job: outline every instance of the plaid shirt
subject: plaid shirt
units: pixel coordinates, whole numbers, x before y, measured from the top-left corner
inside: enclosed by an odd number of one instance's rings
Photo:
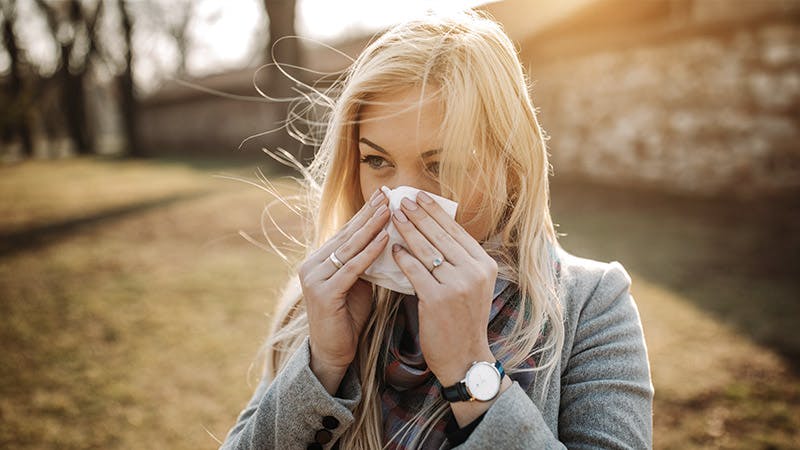
[[[384,442],[389,449],[406,450],[410,442],[421,430],[425,417],[413,425],[404,442],[397,442],[399,435],[391,443],[387,441],[429,401],[435,401],[440,395],[440,384],[425,362],[419,343],[419,335],[417,305],[418,299],[414,296],[405,296],[401,301],[391,332],[387,334],[385,345],[388,349],[385,367],[386,384],[382,389],[381,395],[384,426]],[[499,337],[510,333],[513,328],[520,301],[518,288],[509,281],[497,278],[495,285],[487,332],[490,348],[494,350],[494,343]],[[448,411],[446,415],[435,424],[434,428],[423,444],[424,448],[438,449],[442,448],[447,449],[452,445],[447,441],[445,429],[448,421],[453,420],[452,412]],[[513,381],[517,381],[523,389],[528,389],[535,375],[531,372],[508,374]],[[536,366],[537,362],[533,356],[516,368],[531,368]],[[555,267],[558,275],[560,271],[560,262],[555,258]]]

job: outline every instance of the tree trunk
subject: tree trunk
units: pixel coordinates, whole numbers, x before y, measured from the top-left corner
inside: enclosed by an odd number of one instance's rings
[[[268,63],[275,63],[293,65],[298,65],[300,61],[299,46],[296,38],[287,38],[276,44],[277,40],[285,36],[295,36],[295,0],[264,0],[269,22],[269,41],[266,58]],[[292,95],[291,87],[293,83],[274,66],[268,71],[270,90],[268,94],[275,97],[286,97]],[[290,73],[295,72],[291,69],[284,68]],[[272,60],[274,54],[275,61]]]
[[[117,4],[120,14],[123,33],[125,62],[123,71],[117,79],[117,83],[120,96],[120,112],[123,122],[123,132],[127,142],[128,148],[128,155],[132,157],[142,157],[146,156],[144,150],[141,146],[138,136],[138,104],[135,97],[133,76],[132,59],[132,22],[131,17],[124,0],[118,0]]]
[[[9,124],[8,136],[2,136],[10,139],[15,134],[19,137],[22,148],[23,156],[30,158],[33,154],[33,147],[29,121],[30,117],[30,105],[27,99],[27,91],[23,83],[21,72],[21,57],[13,27],[16,17],[16,0],[10,0],[8,4],[3,4],[3,20],[2,25],[3,41],[10,60],[10,70],[8,88],[8,98],[13,107],[5,113],[12,116]]]
[[[300,95],[291,89],[294,83],[281,72],[274,64],[287,65],[300,65],[302,57],[299,44],[295,32],[295,0],[264,0],[265,9],[269,18],[269,42],[266,49],[266,57],[267,63],[273,64],[266,72],[268,79],[266,94],[271,97],[280,98],[296,97]],[[302,145],[288,134],[285,128],[269,135],[270,151],[279,146],[289,151],[302,162],[309,159],[308,149],[304,150]],[[271,124],[270,127],[277,127],[284,124],[287,117],[289,102],[276,102],[272,105],[281,120],[281,124]],[[298,71],[289,67],[283,67],[283,70],[296,77],[298,76]],[[276,44],[279,39],[286,36],[293,36],[282,40]]]
[[[70,72],[66,61],[64,61],[59,73],[62,87],[62,99],[64,107],[65,118],[69,135],[75,147],[76,154],[91,154],[95,152],[94,144],[87,120],[84,81],[84,73],[74,74]]]
[[[59,19],[56,9],[44,0],[35,0],[39,8],[44,14],[54,42],[60,44],[60,66],[56,73],[56,79],[60,82],[62,104],[68,135],[78,154],[89,154],[95,152],[95,142],[87,120],[85,84],[92,57],[96,51],[96,27],[103,5],[103,1],[97,2],[93,12],[87,16],[79,0],[70,0],[67,6],[68,14],[66,18]],[[74,31],[80,29],[85,30],[88,41],[88,49],[80,60],[77,55],[73,54],[76,47],[76,31],[70,36],[65,36],[59,32],[61,25],[60,20],[66,21]]]

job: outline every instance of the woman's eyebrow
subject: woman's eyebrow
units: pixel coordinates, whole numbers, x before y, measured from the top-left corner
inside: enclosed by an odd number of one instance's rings
[[[368,145],[378,151],[387,155],[390,155],[389,152],[384,149],[376,144],[367,139],[363,137],[359,139],[359,142],[362,142]]]
[[[368,145],[377,151],[385,154],[391,156],[389,152],[378,145],[363,137],[359,139],[359,142],[362,142]],[[422,153],[421,156],[423,158],[429,157],[441,152],[441,149],[433,149]]]

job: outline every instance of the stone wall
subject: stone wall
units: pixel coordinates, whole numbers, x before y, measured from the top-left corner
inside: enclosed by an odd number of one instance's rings
[[[561,32],[523,42],[523,58],[530,64],[534,101],[540,110],[540,119],[550,138],[548,143],[556,176],[580,176],[617,184],[648,185],[661,189],[698,194],[751,196],[800,188],[800,38],[797,11],[800,2],[701,1],[680,3],[682,14],[676,16],[674,7],[669,15],[629,24],[622,30],[593,26],[593,32],[583,36],[565,38]],[[743,7],[731,9],[732,2]]]
[[[256,90],[256,85],[269,95],[267,71],[253,66],[183,82],[170,82],[143,101],[139,129],[143,146],[148,154],[154,155],[177,154],[185,156],[206,155],[223,158],[239,157],[263,161],[268,165],[282,166],[263,153],[263,147],[273,151],[279,147],[287,150],[299,160],[306,161],[313,156],[313,148],[303,145],[295,139],[287,139],[279,133],[271,132],[284,125],[286,114],[279,104],[263,98]],[[337,72],[345,69],[351,60],[319,45],[303,46],[304,67],[317,72]],[[370,36],[361,36],[335,45],[338,50],[354,58],[365,45]],[[297,78],[310,77],[308,73],[285,69]],[[324,89],[326,81],[316,81],[317,89]],[[294,123],[305,133],[304,123]],[[309,78],[305,83],[313,83]]]
[[[548,144],[556,177],[579,177],[604,182],[700,195],[751,196],[800,190],[800,0],[595,0],[563,20],[522,35],[512,34],[533,83],[532,91],[542,124],[550,137]],[[226,156],[242,154],[268,159],[260,150],[268,139],[255,139],[238,152],[235,147],[248,136],[274,128],[281,119],[268,104],[229,99],[188,88],[172,86],[145,101],[142,123],[143,139],[152,153],[193,153],[204,151]],[[236,94],[253,95],[253,67],[198,81],[202,86]],[[314,70],[335,71],[344,69],[349,61],[324,48],[308,49],[306,65]],[[370,37],[366,36],[334,46],[355,58]],[[516,4],[535,9],[528,0],[518,0]]]
[[[267,131],[277,126],[280,119],[274,112],[274,108],[267,104],[207,95],[185,100],[147,105],[141,119],[139,129],[142,140],[149,154],[172,154],[188,156],[201,155],[212,155],[224,158],[243,157],[249,159],[262,159],[266,156],[261,151],[261,147],[268,145],[268,138],[258,138],[248,142],[239,149],[239,145],[250,136]]]

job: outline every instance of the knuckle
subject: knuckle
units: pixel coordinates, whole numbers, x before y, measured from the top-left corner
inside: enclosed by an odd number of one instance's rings
[[[348,274],[351,275],[357,274],[357,268],[356,266],[358,261],[355,257],[343,265],[341,269],[338,270],[343,271]]]
[[[302,283],[307,276],[309,270],[308,266],[309,262],[305,262],[299,267],[298,271],[298,275],[301,282]]]
[[[374,224],[380,222],[386,218],[387,216],[385,211],[381,214],[377,214],[377,209],[370,217],[368,221],[369,224]]]
[[[431,244],[425,241],[424,246],[424,250],[423,248],[424,255],[423,255],[426,259],[431,260],[434,258],[439,257],[439,253],[437,249]]]
[[[341,259],[346,258],[346,255],[350,255],[352,250],[353,245],[351,241],[349,239],[348,241],[344,243],[335,250],[337,256]]]
[[[418,218],[419,221],[421,226],[431,226],[438,225],[434,219],[430,216],[428,215],[424,215]]]
[[[447,225],[445,229],[452,236],[454,236],[458,234],[460,230],[460,226],[457,222],[453,222],[453,223]]]
[[[470,290],[466,285],[462,283],[459,283],[454,286],[453,291],[454,295],[459,298],[462,298],[467,296],[468,295]]]
[[[311,286],[304,286],[303,289],[304,298],[305,298],[307,302],[314,302],[316,298],[319,298],[318,291],[319,290],[315,287]]]
[[[482,277],[485,278],[491,278],[497,274],[497,266],[496,262],[491,262],[493,263],[487,263],[487,264],[481,272]]]
[[[330,249],[336,249],[340,246],[346,241],[349,234],[346,233],[346,230],[339,230],[341,231],[331,238],[326,244],[326,251],[329,253],[333,250]],[[327,258],[329,254],[323,254],[319,256]],[[319,250],[322,251],[322,249]]]
[[[406,262],[404,256],[402,252],[398,252],[396,253],[392,252],[392,256],[394,260],[400,268],[404,268],[406,266]]]
[[[350,234],[353,228],[358,224],[360,215],[356,214],[340,229],[340,233],[337,235],[340,239]]]
[[[382,246],[382,241],[377,239],[375,239],[370,242],[368,249],[372,252],[377,252],[381,250]]]
[[[419,272],[419,268],[417,264],[413,264],[411,261],[411,256],[404,253],[400,252],[397,258],[399,264],[405,271],[409,273],[416,274]]]

